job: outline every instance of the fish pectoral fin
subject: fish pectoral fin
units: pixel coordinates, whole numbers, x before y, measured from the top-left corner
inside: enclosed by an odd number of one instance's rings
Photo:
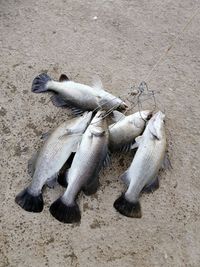
[[[71,108],[73,115],[78,116],[82,115],[85,111],[80,109],[76,107],[71,107]]]
[[[143,190],[142,188],[142,193],[152,193],[159,188],[159,179],[157,176],[153,181],[144,186]]]
[[[141,143],[143,138],[141,137],[143,136],[139,136],[135,138],[135,143],[137,144],[137,148]]]
[[[57,138],[61,140],[62,140],[69,137],[69,136],[78,133],[73,131],[74,130],[69,129],[65,129],[65,133],[64,133]]]
[[[128,170],[124,172],[119,178],[120,179],[127,185],[125,186],[129,186],[130,182],[130,177],[128,175]]]
[[[116,111],[113,111],[112,116],[113,117],[111,117],[114,122],[117,122],[125,118],[126,116],[122,113],[118,111],[114,110]]]
[[[63,74],[61,74],[59,78],[59,82],[69,81],[69,77],[68,79],[67,75]]]
[[[126,152],[124,153],[131,151],[129,150],[133,150],[132,149],[133,144],[132,143],[128,143],[126,144],[122,146],[121,145],[120,151],[122,152]]]
[[[35,171],[35,167],[36,163],[39,153],[40,152],[35,152],[32,156],[28,161],[28,173],[32,178],[33,176],[33,175]]]
[[[57,107],[68,107],[68,105],[67,101],[64,100],[62,96],[58,94],[55,94],[50,97],[52,98],[50,98],[54,106],[55,105]]]
[[[170,170],[173,169],[171,163],[168,153],[166,151],[162,165],[162,169],[166,169]]]
[[[100,184],[99,182],[99,178],[97,177],[94,178],[89,180],[82,188],[83,191],[85,195],[89,195],[88,196],[96,193]]]
[[[160,140],[161,138],[157,130],[154,125],[150,124],[149,129],[154,139]]]
[[[139,146],[135,141],[131,146],[131,153],[133,157],[134,157],[136,153]]]

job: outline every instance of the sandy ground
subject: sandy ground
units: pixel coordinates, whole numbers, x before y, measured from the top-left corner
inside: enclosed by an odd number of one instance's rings
[[[119,95],[126,93],[131,85],[138,85],[149,72],[160,56],[182,28],[198,7],[198,0],[152,0],[80,1],[56,0],[45,1],[0,0],[0,45],[1,49],[0,62],[0,82],[1,86],[0,105],[1,150],[0,159],[1,172],[0,201],[1,205],[0,214],[0,266],[105,266],[177,266],[200,266],[200,173],[199,168],[200,146],[199,130],[200,104],[199,82],[200,72],[200,14],[196,16],[187,32],[183,34],[166,59],[153,74],[148,86],[161,94],[157,95],[158,107],[165,111],[167,116],[166,124],[169,143],[169,154],[174,169],[162,173],[160,189],[153,194],[142,196],[141,201],[143,215],[142,219],[129,219],[118,214],[112,206],[114,201],[123,190],[123,185],[118,177],[131,162],[131,156],[120,155],[113,157],[113,164],[101,176],[101,188],[92,198],[80,194],[79,201],[82,213],[81,225],[64,225],[55,220],[50,214],[48,209],[50,205],[64,190],[58,186],[54,190],[46,189],[44,193],[45,207],[41,214],[33,214],[26,212],[14,203],[15,195],[31,181],[27,173],[27,162],[31,155],[41,144],[41,134],[55,127],[68,117],[69,111],[59,110],[50,103],[48,94],[37,95],[30,92],[31,82],[36,75],[46,70],[53,77],[57,79],[62,72],[76,81],[91,84],[92,78],[96,74],[100,76],[106,88],[114,94]],[[97,15],[97,20],[92,19]]]

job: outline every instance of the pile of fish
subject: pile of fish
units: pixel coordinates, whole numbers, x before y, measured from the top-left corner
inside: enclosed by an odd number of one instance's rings
[[[162,166],[165,158],[166,146],[166,139],[164,122],[165,116],[161,111],[154,113],[149,110],[139,111],[133,114],[126,116],[120,112],[128,108],[127,104],[120,99],[104,90],[102,84],[98,82],[92,86],[89,86],[71,81],[63,73],[60,77],[59,81],[52,80],[47,74],[43,73],[38,76],[33,80],[32,87],[32,92],[37,93],[48,92],[52,92],[51,101],[58,107],[65,107],[70,108],[76,117],[64,122],[54,130],[44,136],[45,141],[40,151],[33,156],[29,162],[28,167],[29,174],[33,177],[30,185],[17,195],[15,199],[16,203],[25,210],[31,212],[42,212],[44,204],[42,194],[42,190],[45,184],[52,188],[58,183],[66,188],[65,193],[52,203],[49,210],[54,217],[61,222],[66,223],[72,223],[81,221],[81,213],[76,200],[78,195],[81,190],[87,195],[93,194],[98,190],[99,184],[99,176],[101,169],[110,164],[110,157],[111,153],[119,151],[127,152],[133,149],[136,151],[130,166],[121,176],[122,181],[126,184],[128,190],[115,200],[114,205],[115,209],[120,213],[128,217],[140,218],[142,215],[139,199],[141,192],[151,192],[159,187],[158,173]]]

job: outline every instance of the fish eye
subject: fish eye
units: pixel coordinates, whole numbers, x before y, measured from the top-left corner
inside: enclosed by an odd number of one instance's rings
[[[152,118],[153,114],[152,113],[148,115],[146,119],[146,120],[150,120]]]

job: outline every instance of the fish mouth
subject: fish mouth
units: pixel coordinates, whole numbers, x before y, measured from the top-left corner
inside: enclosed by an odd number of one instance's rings
[[[117,108],[116,110],[121,111],[127,110],[129,107],[125,102],[122,102]]]
[[[161,111],[158,111],[155,115],[154,113],[153,120],[155,121],[157,119],[163,120],[164,122],[165,118],[165,114]]]

